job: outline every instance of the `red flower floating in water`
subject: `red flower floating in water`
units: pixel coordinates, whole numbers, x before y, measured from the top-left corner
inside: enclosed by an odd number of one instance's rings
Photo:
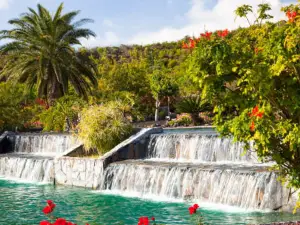
[[[152,217],[151,220],[154,221],[155,221],[155,217]]]
[[[287,18],[288,16],[289,22],[294,22],[296,15],[297,17],[297,12],[296,11],[292,11],[288,10],[286,13]]]

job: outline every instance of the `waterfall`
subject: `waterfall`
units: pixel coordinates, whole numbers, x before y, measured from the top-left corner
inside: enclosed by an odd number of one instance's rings
[[[198,165],[190,166],[182,165],[175,165],[171,163],[157,164],[153,164],[150,162],[127,161],[120,163],[112,163],[106,170],[104,176],[105,182],[103,188],[105,190],[110,190],[119,193],[130,194],[135,193],[140,197],[153,196],[185,200],[188,199],[198,200],[201,202],[218,203],[246,208],[261,209],[274,209],[282,205],[282,188],[280,184],[276,179],[276,174],[268,172],[261,168],[247,168],[239,170],[214,168],[200,169]]]
[[[49,155],[53,155],[64,152],[66,150],[78,145],[79,141],[71,136],[72,135],[60,134],[37,134],[27,133],[29,134],[16,135],[15,137],[15,141],[14,152],[21,153],[32,153],[40,155],[43,154]]]
[[[199,202],[213,203],[255,209],[268,209],[273,210],[279,208],[286,203],[286,197],[289,191],[278,182],[276,173],[268,171],[269,164],[259,162],[251,144],[250,149],[246,151],[243,143],[235,142],[230,138],[225,138],[219,137],[216,133],[192,132],[171,133],[151,134],[149,140],[146,152],[146,158],[137,160],[128,160],[112,163],[105,169],[101,189],[107,192],[111,192],[150,198],[154,197],[181,200],[191,200]]]
[[[61,156],[63,152],[70,149],[78,147],[79,141],[74,138],[70,135],[64,134],[53,134],[45,133],[41,134],[27,133],[15,136],[14,151],[8,154],[0,154],[0,176],[3,176],[7,178],[18,179],[35,182],[53,182],[54,178],[54,157]]]
[[[31,157],[33,158],[25,157],[21,157],[16,155],[12,156],[9,154],[3,157],[0,157],[0,176],[4,176],[7,178],[17,179],[35,182],[46,182],[48,183],[53,181],[54,172],[53,169],[53,160],[50,158],[44,159],[46,158]]]
[[[148,149],[148,158],[152,158],[156,160],[161,160],[166,161],[171,160],[197,162],[225,162],[236,163],[241,162],[254,163],[258,163],[257,157],[254,151],[249,151],[245,152],[243,143],[237,142],[233,143],[231,138],[221,138],[214,134],[183,133],[178,133],[174,134],[159,134],[151,135],[149,144]]]

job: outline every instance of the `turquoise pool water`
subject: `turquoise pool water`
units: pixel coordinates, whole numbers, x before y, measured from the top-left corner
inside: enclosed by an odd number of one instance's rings
[[[99,193],[79,188],[64,187],[60,186],[28,184],[12,182],[13,181],[0,180],[0,225],[38,225],[40,221],[46,219],[41,211],[46,199],[52,199],[57,204],[56,215],[77,223],[78,225],[90,223],[90,225],[137,224],[137,221],[140,216],[156,216],[157,222],[165,224],[190,224],[191,217],[188,213],[188,203],[181,203],[161,202],[146,200],[142,200],[138,198],[130,198]],[[201,211],[205,219],[212,225],[229,225],[264,223],[287,220],[299,220],[300,216],[284,213],[262,213],[254,212],[250,213],[242,212],[233,212],[218,210],[213,210],[209,208],[202,208]]]

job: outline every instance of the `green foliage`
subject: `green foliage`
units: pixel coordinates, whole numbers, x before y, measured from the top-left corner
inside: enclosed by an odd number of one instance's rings
[[[0,131],[7,130],[13,130],[17,127],[20,129],[30,118],[32,112],[30,108],[25,105],[30,99],[30,93],[24,93],[25,88],[24,85],[19,84],[15,84],[8,82],[2,82],[0,85]]]
[[[202,39],[197,45],[190,58],[190,76],[199,82],[202,93],[202,98],[214,106],[214,123],[223,135],[233,135],[235,140],[245,142],[252,141],[259,157],[263,160],[274,160],[277,164],[276,169],[281,173],[283,180],[296,188],[300,188],[300,119],[300,52],[300,22],[299,16],[292,22],[267,23],[260,26],[253,26],[243,29],[238,29],[225,38],[219,38],[215,36],[210,40]],[[262,118],[250,115],[255,106],[259,107],[259,112],[263,113]],[[293,10],[300,14],[299,5],[285,7],[284,11]],[[251,124],[255,126],[250,128]]]
[[[180,92],[187,93],[192,93],[195,87],[186,75],[186,64],[184,63],[187,56],[187,53],[181,49],[181,45],[175,42],[170,43],[156,44],[145,46],[127,46],[99,48],[95,50],[89,50],[81,49],[81,51],[89,55],[97,66],[98,70],[101,75],[98,79],[98,86],[99,90],[95,93],[97,99],[97,103],[119,100],[119,95],[130,95],[134,103],[132,107],[133,120],[141,120],[153,117],[155,106],[155,102],[159,94],[159,100],[165,96],[175,96]]]
[[[182,116],[182,117],[176,120],[173,120],[169,121],[167,125],[172,127],[185,126],[189,126],[193,124],[193,121],[191,117],[187,116]]]
[[[132,126],[126,118],[125,118],[123,110],[127,108],[127,106],[119,102],[111,102],[101,105],[94,105],[87,108],[83,109],[80,122],[78,126],[79,129],[78,136],[83,142],[86,149],[88,150],[93,149],[97,149],[100,154],[102,154],[110,150],[119,143],[125,139],[129,137],[132,132]]]
[[[266,3],[262,4],[260,4],[258,5],[257,14],[253,14],[256,18],[254,22],[254,24],[259,25],[261,25],[264,20],[272,19],[274,17],[271,15],[266,13],[271,10],[271,8],[270,4]],[[252,6],[248,5],[242,5],[235,10],[235,13],[237,17],[246,18],[250,26],[252,25],[248,17],[249,13],[253,13],[253,11]]]
[[[73,23],[74,18],[78,15],[79,11],[74,11],[66,14],[62,14],[63,8],[63,4],[60,5],[57,10],[52,16],[49,11],[39,4],[37,4],[38,11],[29,8],[29,12],[22,14],[19,18],[10,20],[8,23],[14,27],[10,30],[2,30],[0,33],[0,40],[7,39],[11,41],[0,47],[0,55],[5,55],[5,66],[1,72],[2,76],[27,84],[30,89],[36,84],[38,88],[38,96],[48,98],[51,100],[61,97],[68,92],[70,83],[77,94],[86,98],[91,86],[97,82],[94,75],[96,70],[90,61],[76,52],[72,46],[80,44],[80,38],[87,38],[95,34],[88,29],[79,27],[91,20],[87,19],[82,19]]]
[[[47,109],[44,109],[37,117],[39,120],[43,125],[43,130],[46,131],[64,131],[67,125],[68,125],[70,130],[74,130],[76,127],[78,119],[79,119],[78,116],[80,112],[82,107],[86,104],[83,100],[75,96],[70,96],[66,95],[66,96],[60,98],[56,100],[54,104]]]
[[[183,98],[183,99],[176,104],[176,112],[179,113],[198,113],[207,111],[211,110],[211,108],[209,104],[204,102],[201,98],[201,96],[197,95],[199,96],[191,96]]]

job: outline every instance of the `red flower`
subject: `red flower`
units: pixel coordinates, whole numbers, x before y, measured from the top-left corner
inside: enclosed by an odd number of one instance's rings
[[[191,215],[195,213],[196,213],[196,209],[192,206],[190,207],[189,208],[189,212]]]
[[[199,207],[199,205],[198,204],[194,204],[193,206],[196,211]]]
[[[52,212],[53,211],[53,207],[52,209],[48,204],[43,210],[44,214],[48,214]]]
[[[155,217],[152,217],[151,220],[154,221],[155,221]]]
[[[204,34],[200,34],[201,36],[202,37],[208,39],[206,40],[210,40],[212,33],[213,32],[205,32]]]
[[[191,38],[190,39],[189,47],[191,48],[195,48],[195,40]]]
[[[250,117],[253,117],[262,118],[264,113],[263,111],[259,111],[259,110],[258,106],[255,106],[252,110],[252,114],[251,112]]]
[[[258,106],[256,106],[252,109],[252,113],[251,116],[255,116],[259,111],[259,110]]]
[[[250,129],[253,133],[255,129],[255,125],[254,121],[252,121],[250,127]]]
[[[188,49],[189,47],[187,43],[183,42],[182,47],[184,49]]]
[[[217,34],[218,36],[223,38],[227,36],[229,33],[228,29],[226,29],[222,31],[218,31]]]
[[[149,225],[149,221],[148,217],[140,217],[139,220],[138,225]]]
[[[297,17],[297,12],[296,11],[292,11],[292,13],[289,9],[286,13],[287,16],[289,20],[289,22],[294,22],[296,15]]]
[[[50,225],[52,224],[48,221],[42,221],[41,220],[40,225]]]
[[[61,218],[58,218],[53,225],[69,225],[66,223],[68,223],[65,219]]]

